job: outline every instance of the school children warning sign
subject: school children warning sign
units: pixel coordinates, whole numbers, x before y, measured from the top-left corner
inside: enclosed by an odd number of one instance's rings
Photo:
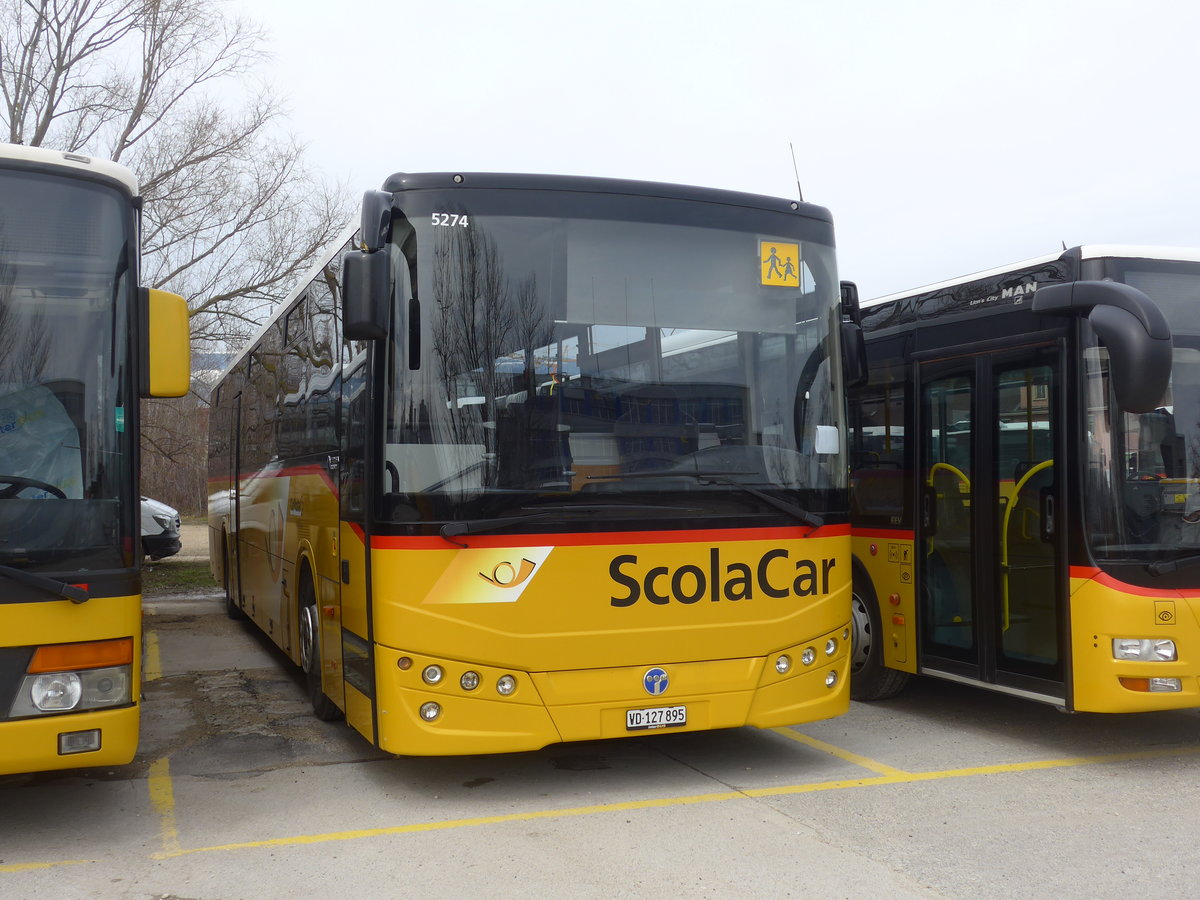
[[[761,284],[771,286],[799,287],[799,267],[800,263],[799,244],[766,240],[760,242]]]

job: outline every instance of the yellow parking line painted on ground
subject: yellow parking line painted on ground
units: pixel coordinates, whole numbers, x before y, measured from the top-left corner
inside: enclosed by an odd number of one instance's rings
[[[9,864],[0,864],[0,873],[9,873],[48,869],[57,867],[95,863],[96,860],[83,859],[79,860],[67,860],[51,862],[36,862]]]
[[[154,761],[150,767],[148,778],[148,789],[152,805],[159,816],[162,836],[162,856],[180,855],[181,850],[178,839],[178,832],[172,781],[169,768],[169,759],[165,757]]]
[[[905,771],[895,768],[836,746],[800,733],[790,728],[773,728],[774,732],[802,744],[813,748],[882,775],[908,775]]]
[[[876,777],[732,791],[671,798],[663,798],[463,819],[417,823],[387,827],[333,832],[233,843],[188,849],[165,850],[153,858],[160,859],[202,853],[303,845],[538,820],[560,818],[738,800],[778,797],[803,793],[887,785],[914,783],[972,776],[1021,773],[1031,771],[1200,754],[1200,746],[1168,748],[1094,756],[1085,756],[917,773],[894,772]]]
[[[144,664],[142,680],[148,682],[156,680],[162,677],[162,670],[160,648],[156,632],[149,630],[144,633]]]

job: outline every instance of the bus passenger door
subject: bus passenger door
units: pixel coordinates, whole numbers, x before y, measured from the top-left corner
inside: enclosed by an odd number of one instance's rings
[[[228,530],[226,546],[226,557],[224,561],[228,590],[228,602],[239,609],[243,608],[240,571],[240,503],[241,487],[240,483],[241,463],[241,421],[242,395],[240,391],[233,399],[230,420],[230,432],[228,436],[229,455],[228,492]]]
[[[344,708],[347,722],[372,742],[376,742],[374,699],[375,683],[369,596],[369,538],[367,512],[367,443],[370,409],[365,348],[356,350],[349,342],[343,349],[345,360],[341,382],[342,429],[341,452],[336,475],[339,488],[339,582],[341,601],[341,625],[336,644],[330,644],[331,652],[340,652],[343,676]]]
[[[1050,701],[1064,699],[1063,668],[1065,605],[1064,543],[1059,525],[1060,478],[1054,467],[1058,438],[1056,399],[1061,370],[1057,348],[1047,347],[991,354],[921,367],[921,477],[918,531],[921,670],[952,678],[991,684],[1002,690]]]

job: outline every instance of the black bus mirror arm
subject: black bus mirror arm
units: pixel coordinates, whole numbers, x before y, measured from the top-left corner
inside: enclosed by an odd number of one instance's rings
[[[1121,408],[1136,414],[1149,412],[1157,408],[1169,385],[1172,360],[1172,336],[1164,315],[1154,302],[1142,292],[1128,285],[1104,281],[1078,281],[1038,287],[1031,307],[1036,314],[1085,316],[1109,352],[1112,384]]]

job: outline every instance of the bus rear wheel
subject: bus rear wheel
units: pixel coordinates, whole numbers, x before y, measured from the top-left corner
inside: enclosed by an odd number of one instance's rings
[[[314,715],[322,721],[334,721],[342,717],[342,712],[322,689],[322,662],[320,624],[315,592],[310,575],[307,570],[302,574],[299,602],[299,638],[301,662]]]
[[[856,570],[853,581],[852,604],[852,633],[850,683],[851,698],[860,701],[882,700],[894,696],[906,685],[909,674],[886,667],[883,663],[883,635],[879,607],[874,591],[865,575]]]

